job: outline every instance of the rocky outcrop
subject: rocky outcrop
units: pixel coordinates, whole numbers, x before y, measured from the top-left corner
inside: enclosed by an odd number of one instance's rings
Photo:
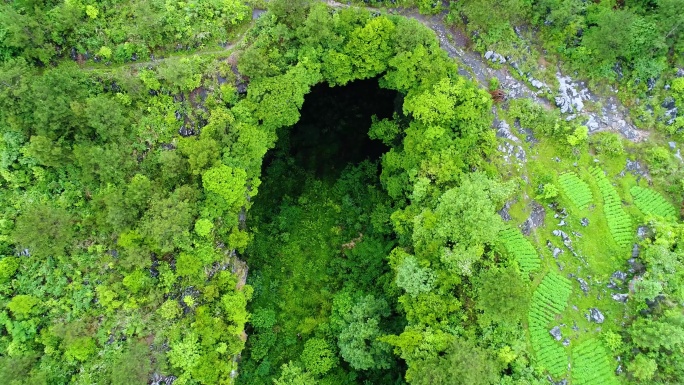
[[[530,204],[531,210],[530,216],[528,218],[521,226],[521,230],[524,235],[530,235],[531,231],[536,228],[543,226],[546,212],[543,206],[533,200]]]
[[[556,77],[559,83],[559,89],[558,94],[555,98],[556,106],[560,108],[561,112],[565,114],[582,112],[584,108],[584,101],[589,99],[589,94],[587,88],[580,88],[578,91],[579,85],[574,83],[570,77],[564,76],[560,73],[556,73]]]

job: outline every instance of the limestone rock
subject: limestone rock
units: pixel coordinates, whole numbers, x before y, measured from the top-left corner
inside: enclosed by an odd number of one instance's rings
[[[625,303],[628,299],[628,294],[624,293],[616,293],[612,295],[612,299],[618,302]]]
[[[497,53],[493,51],[487,51],[485,54],[485,59],[495,63],[497,62],[501,64],[507,63],[506,62],[506,60],[504,56]]]
[[[604,316],[599,309],[595,308],[591,308],[590,311],[588,319],[593,322],[600,324],[604,322],[605,321],[605,317]]]

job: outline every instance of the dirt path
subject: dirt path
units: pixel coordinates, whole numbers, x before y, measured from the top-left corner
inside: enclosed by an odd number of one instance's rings
[[[137,61],[103,67],[100,65],[97,66],[92,64],[82,66],[81,69],[87,71],[110,71],[127,67],[136,69],[149,67],[150,66],[156,66],[166,61],[177,59],[181,57],[197,55],[198,56],[206,56],[222,54],[229,54],[237,46],[242,43],[246,35],[246,32],[242,32],[234,42],[229,42],[220,48],[207,50],[202,50],[186,54],[180,54],[176,52],[170,54],[170,55],[157,58],[152,57],[151,59],[144,61]],[[258,12],[253,14],[256,18],[262,14]],[[253,20],[246,29],[250,29],[253,25]]]
[[[91,65],[86,65],[80,68],[86,71],[111,71],[127,67],[136,69],[159,65],[167,61],[177,59],[186,56],[194,56],[192,55],[202,56],[215,55],[223,53],[227,54],[230,53],[233,48],[242,41],[243,37],[242,35],[239,40],[234,43],[228,43],[224,48],[204,51],[199,51],[187,54],[173,55],[157,58],[152,58],[146,61],[138,62],[132,62],[104,67]]]

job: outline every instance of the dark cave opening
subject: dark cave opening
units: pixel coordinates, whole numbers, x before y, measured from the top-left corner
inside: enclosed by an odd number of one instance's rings
[[[372,116],[382,119],[391,118],[399,101],[399,95],[396,91],[380,88],[378,84],[378,78],[371,79],[354,81],[344,86],[332,87],[325,83],[314,86],[306,96],[298,123],[291,127],[281,129],[275,151],[269,153],[264,161],[265,170],[275,158],[286,156],[291,158],[297,167],[320,178],[337,177],[346,166],[357,164],[365,160],[375,161],[390,149],[380,141],[369,139],[368,132],[372,122]]]

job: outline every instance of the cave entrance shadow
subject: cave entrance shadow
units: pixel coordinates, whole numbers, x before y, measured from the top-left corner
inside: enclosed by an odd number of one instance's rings
[[[358,80],[343,86],[332,87],[325,83],[314,86],[305,97],[300,119],[295,125],[280,131],[275,151],[265,159],[264,166],[268,166],[275,156],[290,156],[297,167],[320,178],[337,178],[347,165],[354,165],[366,160],[375,161],[390,149],[380,141],[369,139],[368,134],[374,114],[379,119],[392,118],[399,100],[399,92],[378,87],[378,78]]]

